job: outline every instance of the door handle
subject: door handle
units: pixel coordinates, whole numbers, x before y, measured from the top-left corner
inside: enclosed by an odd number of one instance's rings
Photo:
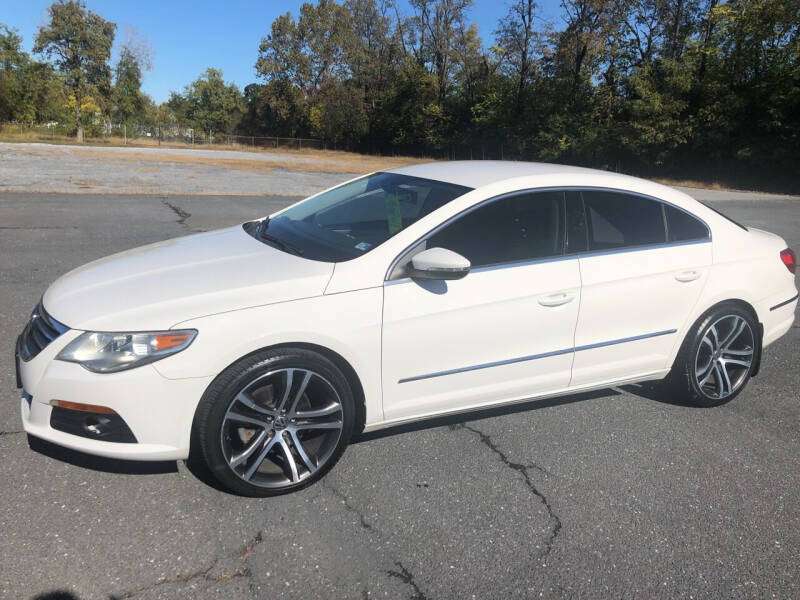
[[[680,282],[685,282],[683,283],[694,281],[700,278],[702,274],[698,271],[694,270],[687,270],[679,273],[675,275],[675,279]]]
[[[539,297],[538,301],[540,305],[548,307],[554,307],[566,304],[573,300],[576,296],[576,292],[561,292]]]

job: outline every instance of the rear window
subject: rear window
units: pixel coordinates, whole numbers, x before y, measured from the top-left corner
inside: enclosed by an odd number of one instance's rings
[[[669,242],[676,242],[706,239],[709,237],[709,231],[706,225],[698,219],[694,217],[686,212],[669,205],[665,205],[664,209],[667,222],[668,238]]]
[[[587,217],[589,250],[605,250],[664,243],[666,239],[666,235],[660,202],[637,196],[623,193],[602,191],[583,191],[583,197]]]

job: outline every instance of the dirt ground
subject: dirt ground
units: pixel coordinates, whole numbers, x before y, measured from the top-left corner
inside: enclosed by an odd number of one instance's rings
[[[150,147],[83,146],[20,142],[0,142],[0,192],[91,194],[197,195],[235,196],[305,197],[361,174],[426,161],[407,157],[379,157],[336,151],[304,150],[261,151]],[[704,201],[745,200],[781,200],[790,196],[729,190],[695,183],[659,180]]]
[[[359,174],[419,162],[409,158],[375,157],[342,152],[310,150],[306,151],[252,151],[163,148],[75,146],[34,143],[0,143],[0,192],[29,192],[159,194],[306,196]]]

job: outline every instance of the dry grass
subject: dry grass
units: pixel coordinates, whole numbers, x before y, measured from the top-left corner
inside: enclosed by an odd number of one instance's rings
[[[110,138],[88,139],[84,146],[98,146],[136,148],[164,148],[185,150],[185,154],[160,154],[145,152],[105,152],[101,149],[86,147],[75,142],[74,138],[59,136],[52,137],[36,132],[16,132],[0,131],[0,142],[39,142],[72,147],[72,152],[90,159],[113,164],[135,162],[201,164],[230,169],[263,173],[268,173],[277,168],[306,172],[339,173],[363,173],[430,161],[408,157],[392,157],[365,155],[350,152],[331,150],[273,148],[255,148],[244,145],[220,145],[168,143],[158,144],[157,140],[142,138],[125,144],[123,138]],[[193,150],[239,151],[248,153],[253,157],[230,158],[206,156],[194,154]],[[274,154],[306,159],[301,161],[273,159]],[[19,150],[26,154],[39,154],[33,149]],[[265,153],[271,157],[264,158]]]
[[[40,142],[49,144],[70,146],[78,148],[86,146],[100,146],[130,148],[163,148],[186,150],[186,154],[170,155],[155,155],[148,153],[125,153],[126,160],[161,162],[200,163],[250,171],[270,172],[258,166],[243,163],[257,162],[263,167],[332,173],[346,173],[385,169],[429,161],[431,159],[422,159],[405,156],[376,156],[340,150],[328,150],[255,147],[243,144],[188,144],[180,142],[160,142],[152,138],[137,138],[126,143],[122,137],[87,138],[84,144],[78,144],[73,137],[55,135],[34,131],[19,132],[5,128],[0,130],[0,142]],[[192,156],[192,150],[232,150],[256,155],[279,154],[308,158],[308,161],[288,161],[255,159],[220,159]],[[114,160],[121,155],[101,154],[97,149],[85,148],[85,152],[95,153],[94,158]],[[302,162],[307,162],[308,166],[304,168]]]
[[[5,142],[41,142],[57,144],[75,144],[74,138],[60,135],[53,135],[32,131],[26,132],[10,131],[6,128],[0,128],[0,141]]]
[[[661,184],[673,187],[683,187],[714,190],[720,191],[729,190],[730,188],[724,186],[718,182],[705,182],[697,180],[685,179],[653,178],[652,180]]]
[[[362,173],[398,167],[422,161],[417,159],[371,156],[344,152],[311,150],[307,151],[274,151],[270,152],[308,158],[307,162],[255,157],[227,158],[193,154],[191,150],[187,150],[185,154],[156,154],[144,152],[111,153],[96,149],[75,148],[72,153],[88,159],[113,164],[122,164],[131,162],[158,163],[199,164],[230,169],[263,173],[270,173],[273,169],[278,168],[295,171],[330,173]]]

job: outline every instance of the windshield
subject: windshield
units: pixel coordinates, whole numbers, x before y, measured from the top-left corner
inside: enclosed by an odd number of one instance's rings
[[[439,207],[472,189],[465,187],[437,181],[390,173],[376,173],[345,184],[295,205],[271,219],[246,225],[246,230],[257,239],[286,251],[311,259],[329,262],[347,261],[364,254]]]

